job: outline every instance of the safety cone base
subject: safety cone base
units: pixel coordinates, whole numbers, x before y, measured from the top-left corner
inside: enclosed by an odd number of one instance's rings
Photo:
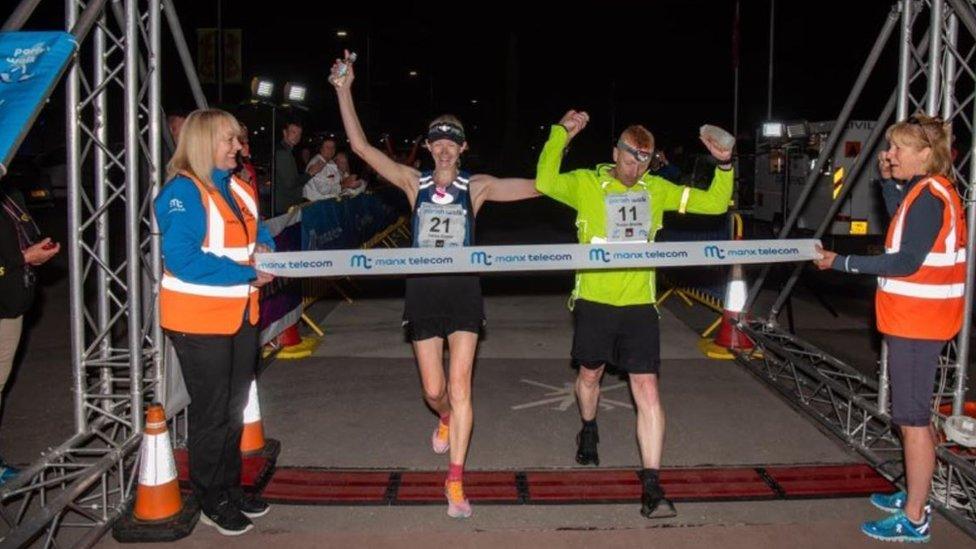
[[[723,360],[733,360],[736,355],[727,348],[716,344],[714,341],[708,338],[700,338],[698,344],[699,349],[708,359]],[[741,351],[739,352],[743,352],[754,358],[762,358],[762,352],[757,349],[754,348]]]
[[[124,513],[113,526],[112,534],[114,539],[121,543],[148,542],[172,542],[187,537],[194,529],[199,518],[200,509],[194,497],[189,494],[182,494],[182,510],[173,517],[164,521],[145,522],[134,518],[131,503]]]
[[[731,360],[735,358],[735,355],[727,348],[715,344],[713,340],[708,338],[701,338],[698,343],[698,348],[707,358],[719,360]]]
[[[295,345],[284,347],[278,351],[276,358],[290,360],[306,358],[311,356],[314,351],[320,343],[320,339],[316,337],[302,337],[301,342]]]

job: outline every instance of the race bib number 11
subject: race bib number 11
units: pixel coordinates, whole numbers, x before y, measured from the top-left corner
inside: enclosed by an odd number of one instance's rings
[[[628,193],[610,194],[605,196],[606,230],[607,240],[611,242],[636,241],[645,242],[649,240],[650,219],[650,199],[647,193],[626,192]]]

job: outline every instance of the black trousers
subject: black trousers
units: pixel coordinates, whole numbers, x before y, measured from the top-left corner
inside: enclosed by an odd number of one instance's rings
[[[168,332],[178,356],[191,401],[188,410],[188,441],[190,478],[195,495],[205,512],[212,511],[223,498],[238,502],[242,495],[240,486],[241,464],[240,443],[243,426],[243,411],[246,406],[250,382],[255,376],[258,353],[258,329],[245,320],[238,332],[232,335],[203,335]]]

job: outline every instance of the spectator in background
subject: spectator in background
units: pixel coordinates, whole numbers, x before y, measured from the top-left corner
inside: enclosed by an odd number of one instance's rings
[[[239,139],[242,148],[237,155],[237,167],[234,171],[234,174],[244,181],[250,184],[256,195],[260,194],[259,190],[257,172],[251,158],[251,153],[249,145],[249,131],[246,125],[241,124],[241,132]]]
[[[22,332],[23,316],[30,308],[34,297],[36,280],[34,269],[45,263],[60,251],[60,245],[49,238],[41,238],[40,231],[27,211],[23,198],[18,192],[0,187],[0,404],[4,386],[10,375]],[[19,472],[0,458],[0,486]]]
[[[322,162],[311,166],[304,173],[300,173],[292,150],[301,140],[303,129],[301,123],[296,120],[289,120],[284,123],[281,130],[281,141],[275,153],[275,166],[273,184],[274,202],[274,215],[286,213],[291,207],[301,204],[304,200],[302,193],[303,188],[310,179],[325,167]]]
[[[171,111],[167,116],[167,124],[173,138],[174,146],[178,141],[181,130],[186,119],[186,113],[183,111]]]
[[[308,143],[301,143],[296,147],[295,156],[297,165],[300,170],[306,169],[310,162],[312,156],[310,147]]]
[[[340,183],[341,177],[339,169],[334,161],[337,147],[335,139],[329,135],[322,140],[319,148],[319,152],[313,157],[309,161],[306,173],[312,175],[304,186],[302,194],[305,199],[312,201],[334,198],[340,195],[341,187]]]
[[[334,162],[338,169],[340,176],[340,195],[344,197],[350,197],[359,195],[366,190],[366,181],[358,177],[358,175],[351,173],[350,163],[346,152],[338,152],[335,157]]]

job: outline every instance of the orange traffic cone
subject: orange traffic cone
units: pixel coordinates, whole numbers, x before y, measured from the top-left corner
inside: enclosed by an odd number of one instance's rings
[[[320,340],[315,337],[301,337],[298,330],[298,322],[285,329],[278,337],[278,342],[280,349],[275,357],[278,359],[299,359],[306,358],[312,355]]]
[[[247,454],[256,453],[261,451],[265,448],[266,442],[264,434],[257,391],[256,380],[252,380],[249,391],[248,400],[243,413],[243,430],[241,438],[240,449],[242,453]]]
[[[287,328],[278,335],[278,344],[282,347],[287,347],[299,344],[302,342],[298,329],[297,322],[296,323]]]
[[[144,434],[140,454],[140,473],[133,515],[138,520],[156,522],[165,521],[179,514],[182,508],[182,502],[178,484],[176,466],[162,405],[156,404],[148,407]]]
[[[724,302],[722,319],[714,341],[703,338],[699,343],[699,347],[708,358],[728,360],[734,358],[733,350],[740,351],[751,351],[754,347],[754,343],[735,326],[742,313],[747,297],[747,289],[742,266],[737,264],[731,266]]]

